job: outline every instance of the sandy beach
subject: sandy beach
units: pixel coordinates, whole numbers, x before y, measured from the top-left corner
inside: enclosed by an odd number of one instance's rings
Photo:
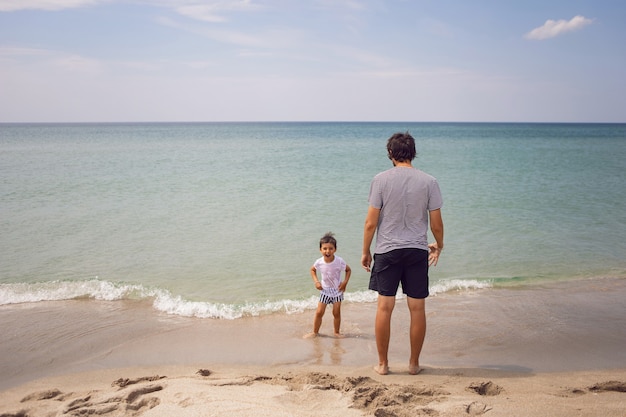
[[[416,377],[401,372],[383,377],[373,374],[369,368],[355,367],[217,367],[210,368],[166,367],[105,370],[38,380],[4,392],[2,396],[2,417],[99,415],[106,416],[320,416],[461,416],[465,415],[512,416],[624,416],[626,412],[626,370],[596,371],[526,375],[501,371],[428,368]]]
[[[423,372],[414,377],[407,373],[408,346],[406,306],[399,299],[393,319],[390,375],[380,377],[372,369],[376,359],[372,325],[375,306],[368,304],[345,304],[343,319],[344,339],[323,336],[310,340],[301,338],[311,326],[312,312],[272,315],[234,320],[205,320],[156,314],[144,303],[96,302],[88,300],[3,306],[0,311],[3,339],[0,349],[0,416],[74,416],[91,415],[114,416],[364,416],[452,416],[475,415],[500,416],[626,416],[626,328],[625,323],[626,281],[618,279],[596,279],[526,288],[485,290],[432,297],[427,304],[429,329],[422,356]],[[332,319],[326,318],[321,332],[330,336]]]

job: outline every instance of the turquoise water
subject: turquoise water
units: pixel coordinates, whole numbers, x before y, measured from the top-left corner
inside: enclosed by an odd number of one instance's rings
[[[348,123],[168,123],[159,124],[0,124],[0,305],[76,298],[115,299],[148,298],[157,310],[181,315],[230,318],[276,311],[298,311],[315,306],[317,297],[307,269],[318,256],[318,240],[327,230],[336,233],[338,252],[354,269],[346,298],[349,302],[371,302],[376,296],[367,289],[368,274],[359,267],[362,231],[370,180],[376,173],[391,166],[385,152],[385,140],[396,131],[410,131],[417,140],[418,157],[414,165],[438,178],[444,198],[445,248],[438,266],[431,271],[432,293],[492,286],[507,286],[577,278],[626,277],[626,124]]]

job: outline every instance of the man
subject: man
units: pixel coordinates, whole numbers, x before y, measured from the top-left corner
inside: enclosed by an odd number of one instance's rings
[[[439,186],[435,178],[413,167],[412,162],[416,154],[414,138],[408,132],[392,134],[387,143],[388,156],[394,167],[378,174],[372,180],[369,197],[369,206],[364,228],[363,248],[361,264],[369,273],[372,261],[370,248],[375,232],[376,241],[369,289],[379,292],[375,325],[375,331],[379,363],[374,369],[378,374],[385,375],[389,372],[388,355],[391,319],[397,290],[400,283],[406,296],[410,315],[410,345],[409,374],[420,373],[419,359],[426,332],[425,299],[428,295],[428,268],[437,264],[443,245],[444,228],[440,209],[443,203]],[[428,245],[427,232],[429,223],[435,242]]]

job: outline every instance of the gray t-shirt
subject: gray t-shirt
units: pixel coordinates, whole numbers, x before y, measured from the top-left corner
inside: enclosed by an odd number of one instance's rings
[[[435,178],[418,169],[406,167],[395,167],[376,175],[372,181],[368,201],[373,208],[381,209],[377,228],[375,253],[385,253],[395,249],[408,248],[416,248],[428,250],[428,242],[427,237],[429,218],[429,211],[440,209],[443,204],[440,188]]]

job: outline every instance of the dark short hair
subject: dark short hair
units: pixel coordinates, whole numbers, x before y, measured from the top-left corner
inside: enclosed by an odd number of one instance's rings
[[[320,250],[322,246],[322,245],[328,243],[329,243],[333,244],[336,249],[337,247],[337,242],[335,238],[334,239],[334,234],[331,232],[327,232],[320,240]]]
[[[395,133],[388,139],[387,143],[388,157],[399,162],[410,162],[416,157],[415,139],[407,132],[404,133]]]

